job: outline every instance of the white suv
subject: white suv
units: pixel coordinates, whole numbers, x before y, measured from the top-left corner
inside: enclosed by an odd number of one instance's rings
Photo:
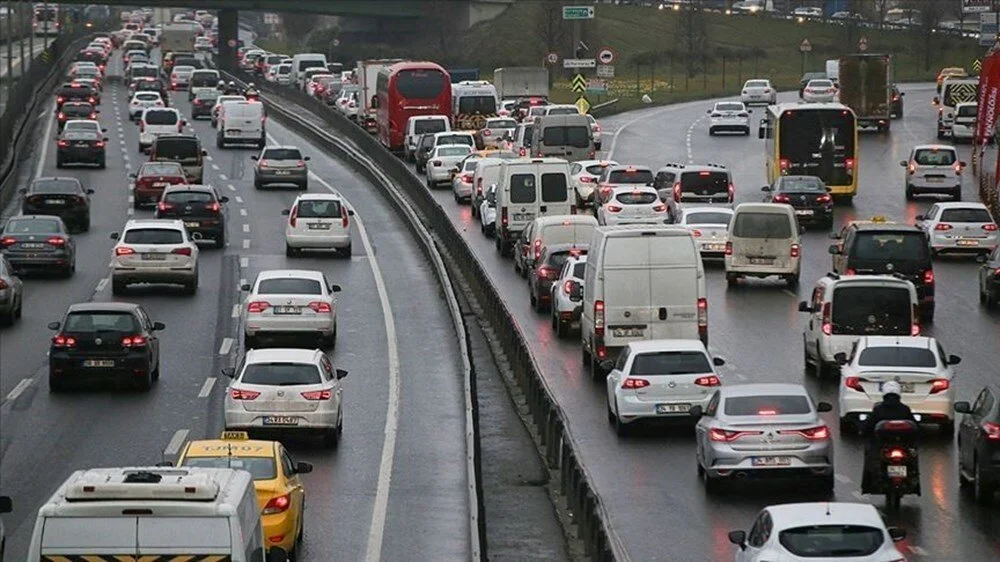
[[[567,258],[557,279],[551,286],[550,306],[552,314],[552,325],[558,338],[567,337],[571,329],[579,327],[582,310],[584,279],[587,258],[586,254]]]
[[[113,232],[110,238],[117,241],[112,251],[112,291],[114,295],[121,295],[129,284],[152,283],[182,284],[188,294],[195,294],[198,286],[198,246],[189,237],[183,221],[163,219],[128,220],[121,233]]]
[[[917,194],[948,194],[956,201],[961,199],[962,172],[966,164],[960,160],[957,151],[952,145],[929,144],[919,145],[913,148],[908,159],[900,162],[900,166],[906,168],[906,175],[904,180],[906,199],[910,200]]]
[[[342,257],[350,258],[352,249],[349,217],[354,215],[353,210],[348,209],[339,195],[331,193],[300,194],[290,208],[281,212],[289,217],[285,227],[286,256],[295,257],[304,249],[336,250]]]
[[[148,150],[159,135],[166,134],[175,134],[183,132],[183,128],[186,123],[177,109],[167,108],[154,107],[145,109],[138,120],[139,134],[138,148],[141,153]]]
[[[248,293],[244,300],[243,314],[244,342],[246,349],[257,347],[260,340],[286,337],[318,339],[321,345],[331,348],[335,346],[337,330],[337,303],[334,294],[341,291],[341,286],[329,284],[324,274],[317,270],[266,270],[259,273],[254,283],[244,285],[240,288]]]

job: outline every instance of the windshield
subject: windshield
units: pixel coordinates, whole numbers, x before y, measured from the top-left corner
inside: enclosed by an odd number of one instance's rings
[[[715,111],[744,111],[745,109],[742,103],[718,103],[715,107]]]
[[[130,70],[131,75],[133,78],[140,77],[154,77],[154,78],[158,76],[158,70],[156,67],[148,66],[144,66],[140,67],[135,67]]]
[[[107,311],[93,312],[84,312],[72,313],[67,316],[63,330],[67,332],[86,333],[105,331],[136,333],[141,331],[133,315],[128,312],[117,312]]]
[[[341,206],[340,201],[330,200],[301,200],[298,205],[298,211],[297,216],[300,218],[341,218]]]
[[[276,463],[272,457],[225,456],[217,457],[198,457],[186,457],[179,466],[206,468],[229,468],[241,470],[245,470],[251,474],[254,480],[270,480],[276,478]]]
[[[301,152],[297,149],[276,149],[267,149],[264,153],[263,158],[269,160],[302,160]]]
[[[643,353],[636,355],[631,366],[630,376],[682,375],[691,374],[711,373],[713,370],[706,355],[698,351],[662,351],[664,352]]]
[[[4,234],[41,234],[58,233],[62,231],[59,224],[59,221],[50,219],[10,219],[4,229]]]
[[[474,146],[474,141],[470,134],[459,134],[457,135],[443,135],[439,136],[434,139],[435,144],[439,146],[441,145],[460,144],[471,146]]]
[[[853,163],[855,156],[855,118],[849,111],[832,109],[797,109],[785,112],[780,116],[778,136],[780,158],[787,160],[787,174],[792,175],[806,175],[819,177],[828,185],[849,185],[852,181]]]
[[[609,172],[607,182],[613,184],[628,184],[651,185],[654,180],[653,173],[649,170],[613,170]]]
[[[595,164],[588,166],[585,168],[588,174],[595,176],[600,176],[606,168],[608,164]]]
[[[139,244],[148,244],[152,245],[161,244],[179,244],[183,243],[183,235],[181,231],[173,229],[151,228],[134,228],[126,231],[123,241],[126,243]]]
[[[688,192],[700,195],[711,195],[728,194],[729,188],[729,177],[727,172],[699,171],[701,172],[686,172],[681,174],[681,179],[680,183],[682,192]]]
[[[64,131],[69,132],[97,132],[100,128],[98,123],[91,121],[69,121],[66,125]]]
[[[445,119],[422,119],[414,121],[414,134],[417,135],[431,133],[441,132],[445,131],[447,127]]]
[[[183,204],[194,203],[210,203],[214,201],[214,197],[211,193],[203,191],[172,191],[164,195],[164,200],[171,203]]]
[[[962,117],[975,117],[977,114],[978,105],[963,105],[957,108],[956,115]]]
[[[857,525],[814,525],[789,529],[779,532],[778,539],[781,545],[793,556],[807,558],[843,558],[868,557],[880,549],[885,539],[881,529]]]
[[[396,87],[402,97],[410,99],[434,99],[440,95],[448,83],[446,75],[435,69],[400,70],[396,75]]]
[[[459,98],[459,103],[458,114],[479,114],[484,115],[496,113],[496,99],[491,95],[472,95],[470,96],[463,96]]]
[[[542,144],[549,146],[568,146],[576,148],[586,148],[590,146],[591,142],[590,136],[591,132],[589,126],[543,126]]]
[[[767,239],[786,239],[792,236],[792,222],[786,214],[782,213],[738,212],[732,231],[732,236],[742,238]]]
[[[214,72],[209,71],[207,72],[199,71],[193,73],[191,79],[191,86],[196,87],[212,87],[216,86],[220,76]]]
[[[933,368],[937,366],[936,356],[930,349],[898,346],[889,346],[885,347],[869,347],[862,350],[858,358],[858,365],[865,366],[902,367]]]
[[[561,270],[562,267],[571,255],[570,251],[561,251],[557,252],[554,252],[549,255],[547,259],[547,264],[557,270]]]
[[[148,163],[143,165],[139,172],[139,176],[185,176],[182,168],[179,164],[171,163]]]
[[[198,141],[191,139],[174,139],[161,137],[155,140],[154,152],[156,159],[178,160],[191,159],[197,159],[200,155],[200,147]]]
[[[863,286],[861,287],[837,287],[834,292],[831,318],[833,334],[848,335],[910,335],[913,311],[910,292],[906,288],[897,287]]]
[[[290,65],[283,64],[278,66],[277,70],[277,74],[289,74],[291,70],[291,65]]]
[[[778,190],[784,192],[826,193],[826,187],[819,178],[807,176],[786,176],[779,180]]]
[[[732,214],[726,213],[704,211],[706,212],[698,212],[686,213],[684,216],[684,220],[685,224],[709,224],[728,225],[732,218]]]
[[[298,278],[274,278],[261,280],[256,290],[256,294],[291,294],[314,295],[322,295],[323,293],[321,284],[318,280]]]
[[[30,191],[34,193],[78,193],[82,190],[80,184],[77,180],[69,179],[42,179],[34,181],[31,185]]]
[[[956,152],[951,150],[920,149],[915,152],[914,156],[914,160],[918,165],[931,166],[945,166],[952,165],[956,160]]]
[[[626,192],[621,192],[616,195],[616,200],[621,203],[627,205],[650,204],[659,200],[657,193],[640,191],[624,191]]]
[[[994,221],[986,209],[974,208],[958,208],[956,209],[947,209],[943,210],[940,219],[943,222],[968,223],[991,223]]]
[[[885,261],[927,261],[928,247],[924,233],[917,231],[911,232],[857,232],[856,237],[856,243],[851,256],[858,260]]]
[[[765,88],[769,87],[769,82],[765,80],[751,80],[746,83],[745,88]]]
[[[248,384],[286,386],[318,384],[322,382],[319,369],[316,365],[299,363],[263,363],[247,365],[239,381]]]
[[[471,152],[471,148],[466,146],[446,146],[437,149],[437,156],[443,157],[448,156],[466,156]]]
[[[750,416],[799,415],[812,413],[811,407],[807,397],[800,395],[757,395],[753,396],[739,396],[725,398],[724,413],[729,416]]]
[[[153,111],[147,110],[144,114],[143,119],[147,125],[176,125],[178,121],[178,114],[173,111]]]

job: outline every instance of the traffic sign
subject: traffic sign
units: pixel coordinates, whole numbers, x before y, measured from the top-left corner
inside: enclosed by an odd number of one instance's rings
[[[594,6],[562,6],[562,16],[564,20],[575,20],[594,19],[595,15],[595,10]]]
[[[868,40],[866,37],[862,36],[861,38],[860,36],[858,43],[858,47],[859,51],[863,52],[868,50]]]
[[[605,81],[600,79],[588,79],[586,87],[586,93],[591,94],[598,94],[602,95],[607,93],[607,86]]]
[[[581,114],[585,114],[589,112],[591,105],[587,99],[583,95],[576,100],[575,104]]]
[[[571,82],[571,90],[577,93],[582,93],[585,91],[587,82],[582,74],[576,74],[573,78]]]
[[[980,72],[982,67],[982,64],[980,59],[974,59],[972,63],[972,69],[976,72]]]
[[[546,59],[549,64],[554,64],[558,62],[559,58],[558,54],[554,52],[550,52],[547,56]]]
[[[596,68],[596,59],[563,59],[563,68]]]
[[[805,53],[812,51],[812,46],[808,39],[803,39],[799,46],[800,52]]]
[[[615,57],[615,53],[612,49],[605,47],[600,50],[598,54],[597,59],[600,63],[606,65],[610,64],[614,61]]]
[[[596,71],[597,77],[602,78],[608,78],[606,79],[614,78],[615,74],[615,67],[611,65],[606,65],[602,64],[597,66]]]

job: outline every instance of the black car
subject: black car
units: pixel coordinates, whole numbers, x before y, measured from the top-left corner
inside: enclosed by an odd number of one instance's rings
[[[890,114],[891,118],[902,118],[904,113],[904,103],[903,98],[906,94],[899,90],[897,85],[893,84],[891,88],[891,97]]]
[[[59,132],[62,131],[67,121],[76,119],[91,120],[96,120],[99,112],[94,105],[88,102],[79,102],[75,101],[64,103],[57,114],[57,127]]]
[[[191,115],[192,119],[197,119],[201,117],[206,117],[211,118],[212,112],[217,100],[221,95],[220,91],[214,90],[204,90],[200,91],[196,94],[192,103]]]
[[[195,242],[207,238],[212,239],[216,248],[225,247],[226,231],[226,218],[224,204],[228,202],[228,197],[218,195],[212,186],[184,184],[183,185],[167,186],[156,208],[155,217],[159,219],[169,219],[182,220]]]
[[[140,390],[148,391],[160,373],[160,343],[156,332],[165,329],[161,322],[152,322],[143,308],[137,304],[118,302],[84,303],[71,305],[61,322],[52,322],[47,326],[58,333],[51,340],[49,356],[49,388],[52,393],[66,390],[72,383],[109,378],[136,385]]]
[[[94,62],[97,66],[103,70],[107,64],[107,58],[102,51],[87,49],[83,49],[74,58],[75,61],[85,61]]]
[[[30,271],[48,271],[55,270],[66,277],[71,277],[75,271],[75,243],[64,223],[59,217],[46,215],[21,215],[10,218],[0,234],[0,249],[15,272]]]
[[[533,309],[538,312],[548,311],[551,304],[551,289],[553,282],[558,279],[564,264],[568,258],[588,254],[586,245],[580,246],[573,244],[558,244],[547,247],[543,247],[535,267],[531,268],[528,273],[529,297],[530,303]]]
[[[986,308],[991,309],[997,306],[1000,301],[1000,248],[996,248],[980,266],[978,274],[979,300]]]
[[[932,323],[935,309],[935,279],[932,258],[926,233],[915,226],[888,222],[876,216],[877,220],[865,221],[854,221],[845,226],[840,233],[832,233],[830,237],[840,242],[829,247],[832,258],[833,271],[842,275],[898,275],[912,282],[917,290],[920,320],[924,323]]]
[[[958,425],[958,444],[959,475],[961,487],[971,492],[978,504],[991,502],[1000,482],[1000,408],[997,403],[1000,398],[1000,386],[991,384],[982,389],[973,403],[959,401],[954,403],[954,412],[964,414]]]
[[[57,138],[56,167],[61,168],[68,164],[94,164],[103,170],[106,166],[106,145],[108,138],[104,136],[106,129],[102,128],[94,121],[85,121],[75,120],[68,122]],[[95,125],[85,127],[81,124],[91,124]]]
[[[85,189],[79,179],[67,177],[43,177],[35,180],[26,188],[19,190],[23,196],[22,209],[22,215],[47,215],[60,217],[66,226],[85,232],[90,229],[90,195],[94,193],[94,189]]]
[[[94,87],[80,83],[66,83],[56,89],[56,94],[57,110],[61,108],[64,103],[72,101],[86,102],[95,105],[99,105],[99,93]]]
[[[166,107],[170,106],[168,91],[164,82],[158,79],[141,78],[133,81],[133,92],[150,91],[159,93]]]
[[[425,173],[426,169],[426,165],[430,155],[433,151],[434,147],[435,136],[434,132],[429,134],[424,134],[419,138],[415,152],[416,171],[419,173]]]
[[[791,205],[799,222],[819,225],[825,228],[830,228],[833,223],[833,202],[830,190],[819,177],[809,176],[781,176],[770,186],[764,186],[761,190],[765,193],[763,202],[780,203]]]

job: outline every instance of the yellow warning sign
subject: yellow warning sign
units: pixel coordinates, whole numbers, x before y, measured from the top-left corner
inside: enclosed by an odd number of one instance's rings
[[[587,114],[591,106],[590,102],[585,97],[581,96],[576,100],[575,104],[581,114]]]
[[[972,64],[972,67],[973,71],[977,72],[981,71],[982,65],[982,64],[980,59],[975,59]]]

